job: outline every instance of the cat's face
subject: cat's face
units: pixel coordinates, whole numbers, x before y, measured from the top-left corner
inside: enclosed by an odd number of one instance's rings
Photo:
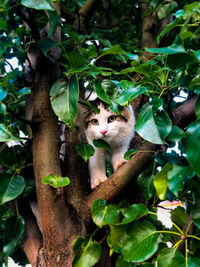
[[[86,133],[87,137],[91,140],[96,139],[102,139],[108,142],[108,143],[112,141],[114,139],[119,139],[124,137],[128,135],[130,131],[129,122],[128,122],[131,116],[130,112],[127,108],[123,111],[122,112],[122,116],[120,116],[112,112],[108,109],[102,104],[100,103],[98,107],[100,111],[99,115],[93,112],[87,118]]]

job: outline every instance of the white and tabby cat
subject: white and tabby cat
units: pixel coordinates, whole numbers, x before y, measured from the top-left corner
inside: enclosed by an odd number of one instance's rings
[[[92,105],[96,107],[100,110],[100,114],[96,114],[93,110],[89,109],[86,115],[86,127],[85,131],[88,143],[93,145],[93,139],[102,139],[108,143],[111,147],[112,151],[111,159],[114,171],[116,170],[126,162],[124,158],[124,154],[128,149],[130,142],[134,135],[134,131],[135,119],[133,111],[131,104],[130,106],[124,108],[120,116],[112,112],[108,109],[108,105],[99,99],[95,93],[90,94],[88,100],[87,97],[87,92],[86,94],[86,98]],[[95,188],[107,179],[105,165],[105,156],[109,153],[104,150],[99,148],[94,147],[95,153],[89,160],[89,168],[91,187],[93,189]]]

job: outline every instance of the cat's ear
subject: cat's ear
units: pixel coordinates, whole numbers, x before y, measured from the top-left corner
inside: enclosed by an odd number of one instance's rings
[[[124,120],[127,121],[129,120],[132,115],[133,117],[133,111],[132,107],[128,106],[130,107],[126,107],[122,110],[121,114],[122,118],[126,119]]]
[[[81,117],[86,118],[89,113],[90,113],[92,109],[91,108],[87,103],[86,101],[78,101],[78,112]]]
[[[93,112],[97,114],[101,113],[99,112],[101,111],[97,108],[91,105],[92,104],[88,101],[78,101],[78,109],[79,113],[83,116],[86,116],[86,118],[89,113],[93,113]]]

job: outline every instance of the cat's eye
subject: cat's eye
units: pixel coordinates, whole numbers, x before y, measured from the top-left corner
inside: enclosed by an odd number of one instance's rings
[[[108,117],[108,123],[112,122],[116,120],[116,116],[114,115],[112,115]]]
[[[99,121],[96,119],[92,119],[91,121],[93,125],[99,125]]]

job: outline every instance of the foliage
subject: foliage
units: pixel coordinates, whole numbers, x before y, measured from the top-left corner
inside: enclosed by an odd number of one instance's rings
[[[118,205],[108,204],[107,206],[104,200],[100,199],[94,201],[92,208],[92,219],[99,228],[106,227],[108,232],[107,237],[107,243],[110,249],[110,256],[115,252],[120,255],[117,260],[116,266],[135,266],[135,263],[146,261],[154,255],[157,254],[157,258],[154,257],[152,261],[152,265],[147,263],[147,266],[154,266],[155,261],[157,261],[159,267],[166,266],[174,266],[178,265],[183,266],[198,266],[200,259],[191,254],[188,258],[188,251],[187,251],[189,239],[200,240],[197,236],[188,234],[189,225],[184,233],[177,224],[173,223],[174,226],[172,230],[165,229],[161,230],[160,225],[157,220],[157,214],[149,210],[142,204],[134,204],[130,206],[128,203],[123,202]],[[77,255],[74,260],[74,266],[76,266],[76,257],[78,256],[80,261],[82,261],[82,266],[88,266],[84,259],[87,257],[85,256],[98,259],[101,256],[95,256],[96,253],[101,251],[99,247],[91,255],[91,251],[84,249],[84,253],[79,254],[78,250],[82,251],[83,247],[82,244],[90,242],[97,245],[96,241],[91,241],[98,230],[91,236],[87,236],[86,238],[80,237],[74,242],[74,250],[78,252]],[[186,239],[186,243],[185,258],[176,248]],[[165,241],[172,242],[173,246],[172,248],[168,248]],[[174,214],[179,213],[176,210]]]
[[[50,91],[50,99],[53,110],[60,120],[69,127],[74,128],[78,112],[77,105],[79,97],[83,95],[86,90],[95,91],[100,99],[107,103],[112,111],[118,114],[138,96],[145,95],[149,100],[141,107],[135,127],[136,131],[143,139],[153,143],[165,145],[168,150],[156,154],[154,161],[138,176],[138,182],[146,202],[146,206],[142,204],[129,205],[128,203],[112,204],[106,205],[104,200],[96,200],[92,207],[92,218],[97,227],[107,229],[107,243],[110,249],[110,256],[114,253],[120,254],[115,266],[135,266],[135,263],[142,263],[137,266],[152,266],[157,261],[158,267],[167,266],[199,266],[199,238],[200,216],[199,211],[200,141],[200,98],[196,101],[195,113],[196,117],[190,125],[182,128],[173,124],[172,110],[193,96],[200,94],[199,64],[200,60],[199,41],[200,3],[189,1],[166,1],[154,0],[144,1],[148,6],[148,15],[157,12],[158,20],[155,28],[159,28],[163,18],[168,17],[173,12],[174,19],[157,35],[157,41],[160,47],[154,48],[146,48],[146,52],[151,54],[151,60],[142,59],[142,49],[140,43],[142,33],[141,12],[138,2],[132,4],[128,1],[110,1],[113,11],[109,15],[110,26],[104,29],[98,27],[103,20],[103,3],[99,4],[96,14],[90,21],[90,31],[86,34],[79,29],[75,30],[66,19],[60,19],[63,15],[56,12],[55,5],[58,1],[42,0],[44,1],[24,0],[20,1],[0,1],[0,8],[0,78],[0,162],[1,168],[0,177],[0,264],[6,263],[9,255],[22,264],[26,263],[25,257],[18,258],[21,247],[20,242],[24,229],[24,222],[18,211],[17,198],[25,199],[34,188],[32,180],[23,173],[32,161],[26,124],[30,122],[21,119],[25,116],[25,98],[31,94],[31,86],[25,77],[25,60],[32,45],[36,46],[45,57],[50,58],[54,48],[60,48],[61,54],[57,63],[61,69],[61,76],[52,85]],[[94,239],[95,234],[77,238],[74,247],[75,256],[73,266],[94,266],[100,258],[102,246]],[[158,201],[167,199],[172,200],[177,198],[186,203],[186,211],[182,212],[178,209],[173,212],[174,224],[173,229],[166,229],[159,222],[154,213]],[[53,174],[44,178],[43,183],[58,187],[69,185],[68,177],[58,177]],[[86,161],[94,154],[94,147],[88,144],[78,144],[75,151]],[[19,7],[23,15],[29,10],[35,26],[29,29],[23,25],[23,18],[19,12]],[[85,1],[63,1],[66,7],[75,12]],[[194,229],[192,234],[188,234],[189,226],[182,232],[189,214],[193,214]],[[39,41],[35,28],[41,31],[48,24],[49,26],[48,36]],[[61,29],[62,40],[59,44],[52,38],[57,27]],[[100,140],[94,140],[94,146],[110,151],[110,147]],[[17,212],[16,216],[12,215],[8,201],[14,202]],[[176,249],[184,240],[186,245],[183,255]],[[137,152],[131,149],[125,156],[127,160]],[[10,59],[16,59],[19,67],[13,68]],[[114,24],[123,15],[129,18]],[[173,244],[172,248],[165,247],[168,240]],[[136,82],[133,78],[137,75],[141,78]],[[9,141],[14,141],[11,148]],[[178,152],[173,148],[178,146]]]

